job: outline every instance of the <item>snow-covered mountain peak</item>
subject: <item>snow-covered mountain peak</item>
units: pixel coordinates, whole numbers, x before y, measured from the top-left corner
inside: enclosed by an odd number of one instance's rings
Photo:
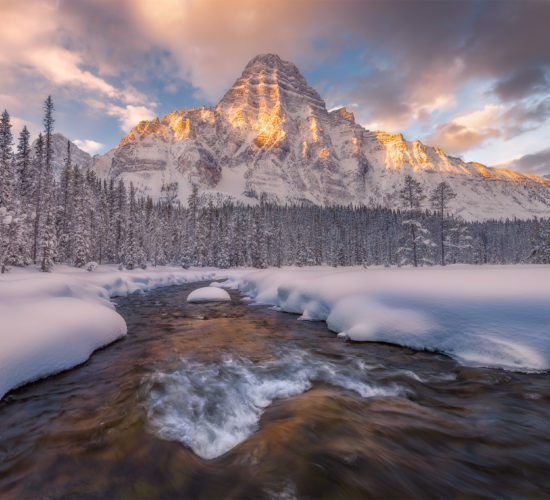
[[[338,120],[344,120],[348,121],[352,123],[355,123],[355,118],[353,112],[349,112],[345,107],[341,107],[339,108],[330,110],[329,114],[332,118],[333,117]]]
[[[262,195],[274,203],[348,204],[399,207],[397,192],[406,174],[412,175],[421,183],[427,195],[441,181],[447,181],[458,194],[449,207],[453,212],[468,219],[550,216],[550,181],[541,178],[467,162],[445,154],[440,148],[427,146],[417,140],[407,141],[402,134],[367,130],[356,123],[353,113],[343,108],[328,111],[322,98],[307,82],[296,66],[274,54],[255,56],[246,66],[241,75],[216,106],[174,111],[162,118],[141,122],[108,154],[93,159],[93,169],[101,177],[109,177],[132,182],[142,191],[158,199],[163,187],[170,186],[184,202],[195,184],[205,197],[218,201],[230,198],[254,204]]]
[[[218,113],[226,117],[233,127],[259,132],[255,141],[259,147],[278,145],[286,136],[288,132],[285,122],[290,118],[319,120],[320,116],[325,119],[327,115],[325,104],[319,95],[307,82],[296,66],[274,54],[258,55],[248,63],[240,77],[222,98],[216,109]]]

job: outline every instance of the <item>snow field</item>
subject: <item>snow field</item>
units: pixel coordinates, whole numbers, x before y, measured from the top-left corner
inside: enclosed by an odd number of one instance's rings
[[[235,287],[259,303],[270,304],[283,311],[300,314],[300,319],[326,321],[328,327],[343,337],[356,341],[374,341],[387,342],[416,349],[443,352],[464,365],[499,368],[516,371],[541,371],[550,369],[550,266],[471,266],[461,265],[442,268],[367,269],[359,268],[326,268],[267,270],[256,271],[228,280],[227,286]]]
[[[124,319],[116,312],[110,298],[148,290],[158,287],[197,281],[226,278],[229,272],[212,269],[185,270],[175,267],[166,267],[143,270],[118,271],[116,266],[99,266],[98,270],[92,273],[65,266],[58,266],[55,273],[40,273],[33,270],[15,270],[0,277],[0,399],[12,389],[37,379],[63,371],[86,361],[93,351],[126,335],[127,329]]]

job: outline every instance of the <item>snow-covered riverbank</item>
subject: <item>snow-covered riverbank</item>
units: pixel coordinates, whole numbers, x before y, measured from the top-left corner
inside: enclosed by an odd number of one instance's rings
[[[10,390],[23,384],[67,369],[86,361],[93,351],[127,334],[124,319],[115,310],[109,298],[160,287],[190,282],[226,278],[230,272],[213,269],[196,269],[184,270],[179,267],[162,267],[143,270],[119,271],[116,266],[100,266],[94,273],[65,266],[57,266],[55,273],[41,273],[34,269],[15,270],[0,276],[0,399]]]
[[[443,352],[465,365],[491,367],[522,371],[550,370],[550,266],[465,266],[461,266],[425,268],[377,269],[345,268],[262,270],[245,274],[227,282],[259,303],[274,305],[284,311],[300,314],[300,319],[325,321],[331,330],[356,341],[381,341],[414,348]]]
[[[0,398],[10,390],[23,384],[72,367],[86,361],[93,351],[125,335],[126,325],[109,298],[164,286],[199,281],[228,279],[226,286],[235,287],[258,303],[274,305],[284,311],[300,314],[303,320],[324,320],[331,330],[355,341],[381,341],[410,347],[444,352],[463,364],[526,371],[550,369],[550,266],[534,266],[452,266],[445,268],[399,269],[327,268],[293,268],[257,270],[182,269],[178,267],[161,267],[144,270],[120,271],[114,266],[100,266],[94,273],[59,265],[55,273],[40,273],[33,269],[15,270],[0,277]]]

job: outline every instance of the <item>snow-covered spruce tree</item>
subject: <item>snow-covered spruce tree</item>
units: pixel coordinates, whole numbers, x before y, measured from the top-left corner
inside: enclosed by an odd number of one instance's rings
[[[108,259],[105,258],[108,251],[109,231],[109,219],[110,215],[109,208],[107,182],[98,180],[94,184],[94,196],[96,208],[94,213],[95,219],[95,233],[91,235],[91,240],[93,244],[92,251],[92,255],[96,257],[97,263],[101,264]]]
[[[74,177],[73,166],[71,160],[71,155],[70,142],[67,140],[67,150],[64,164],[64,168],[61,174],[59,189],[58,206],[59,206],[58,215],[59,220],[57,236],[58,240],[58,257],[64,261],[69,261],[73,260],[73,237],[74,211],[75,196],[74,189]]]
[[[400,265],[411,264],[415,267],[420,263],[430,263],[429,250],[433,243],[430,237],[429,232],[422,224],[421,204],[426,197],[423,192],[422,185],[410,175],[406,175],[404,179],[402,187],[398,189],[397,194],[402,208],[406,211],[402,223],[405,229],[404,233],[401,239],[401,245],[397,251]],[[422,259],[419,258],[419,251],[422,255]]]
[[[107,203],[105,210],[106,226],[105,251],[105,258],[107,262],[117,262],[118,258],[117,247],[117,197],[117,191],[114,179],[110,178],[108,186],[105,183],[103,187],[106,197]]]
[[[44,114],[43,122],[44,130],[44,163],[46,172],[52,170],[53,150],[53,141],[54,123],[55,121],[53,117],[54,106],[52,98],[50,94],[46,99],[43,106]]]
[[[20,201],[16,200],[10,216],[4,219],[6,232],[2,238],[5,243],[5,256],[2,263],[2,268],[1,272],[5,272],[8,266],[24,266],[30,264],[28,249],[26,214],[22,211]]]
[[[170,226],[169,221],[165,216],[160,220],[156,214],[152,218],[155,229],[153,230],[154,240],[151,241],[154,249],[153,256],[154,254],[154,265],[166,265],[169,261],[167,254],[166,242],[164,236],[170,232]]]
[[[5,109],[0,118],[0,207],[5,207],[8,211],[14,198],[15,179],[13,150],[13,142],[12,127],[9,114]]]
[[[53,272],[57,246],[56,236],[54,210],[52,200],[47,199],[45,207],[45,217],[43,235],[41,241],[41,266],[40,268],[42,272]]]
[[[431,193],[430,197],[430,201],[438,219],[439,225],[440,263],[443,267],[446,263],[445,256],[445,251],[447,232],[447,224],[448,226],[447,215],[450,201],[457,196],[456,194],[447,182],[443,181],[437,185]]]
[[[131,269],[145,266],[145,257],[140,238],[140,222],[142,218],[136,198],[136,191],[132,182],[130,185],[128,204],[128,221],[125,240],[123,245],[124,249],[124,257],[122,262],[126,268]]]
[[[447,249],[447,254],[448,262],[453,263],[472,263],[472,253],[473,249],[472,242],[472,237],[468,228],[468,226],[464,221],[456,219],[450,219],[448,222],[449,226],[446,237],[445,242],[444,242]]]
[[[31,158],[30,133],[25,125],[19,135],[16,156],[17,188],[17,192],[24,206],[28,204],[31,198],[32,190],[33,176]]]
[[[130,186],[128,201],[128,221],[125,240],[123,245],[124,251],[124,259],[121,261],[127,269],[133,269],[138,267],[138,248],[137,228],[134,222],[134,215],[137,209],[135,197],[135,189],[132,182]]]
[[[536,219],[533,234],[531,246],[531,251],[529,257],[530,262],[541,264],[550,264],[550,219]]]
[[[197,265],[198,260],[195,253],[196,251],[198,237],[197,236],[199,221],[199,211],[198,188],[196,184],[193,184],[190,196],[188,198],[188,219],[189,219],[187,240],[188,242],[188,248],[185,253],[190,256],[190,265]]]
[[[5,109],[0,119],[0,266],[2,274],[7,268],[8,262],[13,236],[13,226],[15,223],[13,210],[14,206],[14,182],[13,139],[11,128],[12,128],[8,112]]]
[[[1,196],[0,201],[0,206],[4,215],[0,217],[0,255],[1,273],[5,272],[9,266],[23,266],[29,263],[28,231],[26,193],[21,187],[19,181],[20,177],[26,178],[26,173],[20,176],[17,169],[21,161],[28,164],[29,160],[28,147],[28,132],[24,128],[19,140],[17,157],[13,153],[13,139],[9,114],[5,110],[0,120],[0,170],[1,174],[0,181]],[[26,150],[21,154],[21,149]]]
[[[434,262],[431,256],[434,249],[438,246],[433,240],[430,231],[422,225],[422,219],[407,218],[410,214],[403,214],[404,218],[401,222],[404,228],[398,241],[400,246],[396,249],[396,255],[398,259],[398,265],[412,265],[416,267],[419,265],[432,265]]]
[[[116,259],[117,263],[124,264],[126,257],[125,253],[126,251],[126,245],[128,222],[128,207],[126,189],[123,181],[119,179],[118,187],[116,193],[116,202],[114,218],[115,220],[115,243]]]
[[[231,228],[228,210],[224,210],[220,216],[218,222],[218,233],[220,236],[219,243],[219,250],[218,254],[217,265],[222,268],[229,268],[231,265],[230,248],[232,243]]]
[[[20,236],[23,240],[22,245],[22,252],[25,254],[20,258],[24,265],[29,264],[32,260],[33,210],[32,198],[34,178],[34,172],[32,160],[30,141],[30,134],[25,125],[19,135],[15,159],[16,185],[15,193],[19,203],[19,209],[21,213],[20,220]]]
[[[33,164],[33,172],[34,176],[32,190],[32,202],[33,210],[32,214],[33,224],[33,234],[32,257],[34,263],[37,263],[39,247],[40,232],[42,223],[43,199],[44,165],[43,159],[44,149],[43,147],[44,143],[42,134],[39,133],[35,148]]]
[[[87,186],[85,180],[77,167],[75,167],[74,172],[74,263],[75,267],[83,267],[90,259],[90,239],[88,223],[88,208],[89,202],[87,192]]]

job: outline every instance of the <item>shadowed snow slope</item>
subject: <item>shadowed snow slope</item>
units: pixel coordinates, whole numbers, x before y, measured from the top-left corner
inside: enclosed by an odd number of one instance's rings
[[[93,351],[125,335],[127,330],[124,319],[116,312],[109,298],[169,285],[227,277],[229,272],[210,269],[189,270],[165,267],[144,270],[120,271],[114,266],[100,266],[96,272],[91,273],[78,269],[60,266],[55,273],[47,274],[29,270],[15,271],[0,277],[0,399],[10,390],[23,384],[67,369],[86,361]]]
[[[326,321],[330,329],[356,341],[381,341],[409,347],[443,352],[465,365],[495,367],[517,371],[550,370],[550,266],[453,266],[446,268],[400,269],[329,268],[256,271],[227,282],[260,303],[272,304],[284,311],[301,314],[301,319]]]

